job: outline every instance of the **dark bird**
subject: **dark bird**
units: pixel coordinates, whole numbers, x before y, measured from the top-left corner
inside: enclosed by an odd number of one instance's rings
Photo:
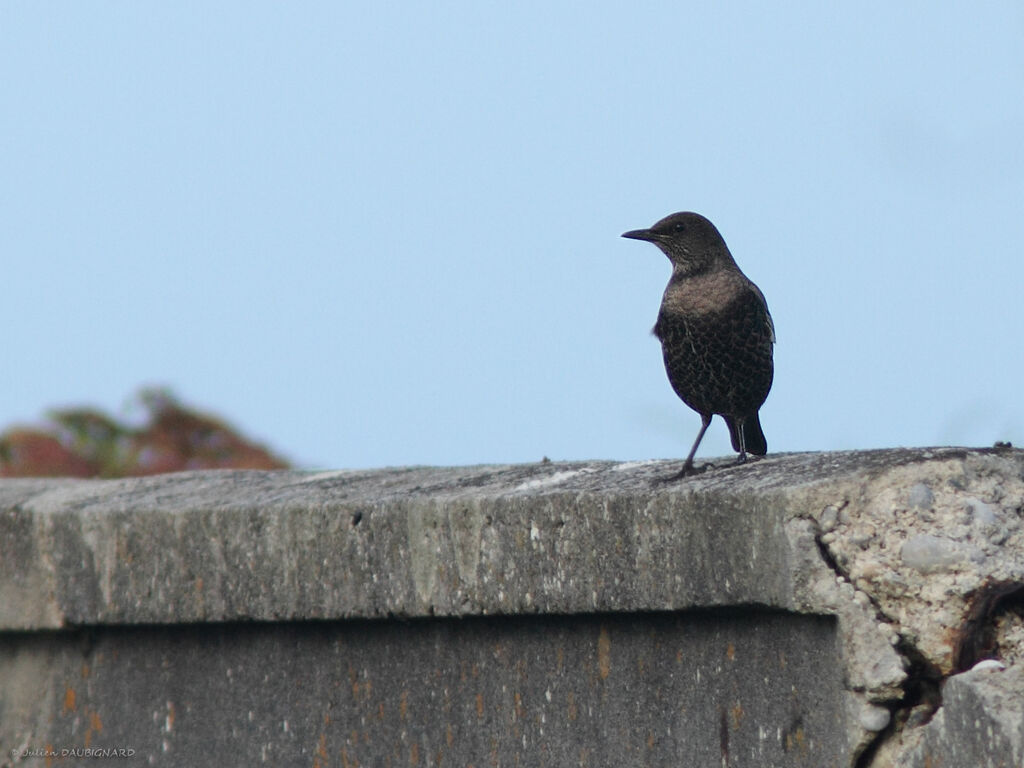
[[[653,333],[660,340],[668,378],[677,395],[702,418],[702,426],[681,470],[673,479],[695,473],[693,458],[714,414],[722,415],[729,429],[733,449],[739,453],[738,463],[746,462],[747,454],[766,455],[768,446],[757,415],[770,390],[773,379],[774,326],[763,294],[739,269],[720,233],[710,221],[697,213],[683,212],[669,215],[649,228],[625,232],[622,237],[653,242],[670,260],[673,270],[665,291]]]

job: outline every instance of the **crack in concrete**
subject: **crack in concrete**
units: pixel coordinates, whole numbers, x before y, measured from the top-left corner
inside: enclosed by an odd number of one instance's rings
[[[1013,580],[995,580],[987,582],[969,598],[969,605],[966,618],[958,631],[953,652],[954,673],[965,671],[997,650],[997,642],[994,621],[1002,614],[1013,609],[1024,610],[1024,583]]]
[[[942,704],[941,695],[942,674],[905,635],[897,632],[899,639],[895,646],[897,652],[905,661],[906,677],[901,686],[903,693],[902,698],[883,704],[890,712],[889,723],[872,738],[855,757],[852,768],[871,768],[874,759],[883,745],[898,735],[918,709],[918,716],[913,719],[914,726],[926,724]],[[857,594],[864,595],[873,607],[876,620],[894,626],[893,618],[887,615],[877,599],[869,593],[855,586],[848,571],[840,565],[838,560],[823,540],[823,533],[816,522],[812,520],[815,530],[814,539],[823,562],[838,578],[851,585]],[[920,709],[923,705],[927,710],[922,717]]]

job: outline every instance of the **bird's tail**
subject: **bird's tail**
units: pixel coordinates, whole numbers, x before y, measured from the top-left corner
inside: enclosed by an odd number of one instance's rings
[[[743,430],[744,446],[747,452],[761,456],[767,454],[767,442],[759,421],[759,417],[756,413],[743,420]],[[737,422],[730,418],[726,418],[730,434],[732,446],[738,453],[741,449]]]

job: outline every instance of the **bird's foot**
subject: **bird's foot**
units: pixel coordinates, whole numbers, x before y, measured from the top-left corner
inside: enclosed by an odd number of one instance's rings
[[[674,482],[685,478],[703,473],[714,465],[708,463],[696,468],[692,463],[686,463],[680,471],[671,475],[655,479],[656,483],[662,484]]]
[[[731,466],[738,466],[750,463],[755,463],[761,460],[764,457],[759,455],[743,453],[737,459]]]

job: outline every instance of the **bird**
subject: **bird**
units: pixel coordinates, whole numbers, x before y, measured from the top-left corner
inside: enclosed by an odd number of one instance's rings
[[[694,456],[715,414],[722,416],[728,426],[732,447],[739,455],[737,465],[746,462],[748,453],[760,456],[767,454],[767,442],[759,420],[759,410],[766,399],[773,381],[774,324],[762,291],[740,270],[718,229],[704,216],[691,212],[678,212],[661,219],[649,228],[626,231],[621,237],[651,242],[669,258],[673,270],[664,294],[653,333],[661,343],[664,362],[670,384],[681,400],[700,415],[702,424],[681,471],[667,480],[674,480],[704,471],[695,469]]]

